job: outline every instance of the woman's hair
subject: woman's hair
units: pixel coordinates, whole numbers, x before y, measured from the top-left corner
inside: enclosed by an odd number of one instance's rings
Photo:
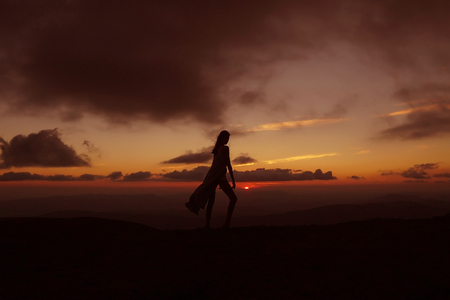
[[[228,139],[230,135],[230,134],[228,131],[224,130],[222,131],[221,131],[217,138],[216,143],[212,151],[213,154],[217,154],[218,148],[223,145],[226,144],[226,139]]]

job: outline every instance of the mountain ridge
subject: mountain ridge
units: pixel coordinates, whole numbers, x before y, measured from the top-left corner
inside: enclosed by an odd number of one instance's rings
[[[390,194],[372,199],[373,202],[345,203],[330,204],[321,206],[309,199],[300,198],[288,193],[273,192],[258,200],[262,193],[258,191],[247,195],[249,197],[238,201],[233,219],[233,226],[252,226],[267,225],[276,226],[314,224],[334,224],[356,220],[364,220],[374,218],[425,218],[443,215],[450,212],[450,202],[440,200],[426,199],[414,196],[395,194]],[[161,229],[192,229],[204,226],[204,211],[198,216],[192,214],[184,208],[184,199],[157,196],[152,194],[126,195],[88,194],[87,195],[65,196],[11,200],[0,202],[0,217],[96,217],[136,222]],[[227,202],[219,199],[213,211],[212,227],[220,227],[225,217]],[[271,199],[279,195],[289,195],[290,199]]]

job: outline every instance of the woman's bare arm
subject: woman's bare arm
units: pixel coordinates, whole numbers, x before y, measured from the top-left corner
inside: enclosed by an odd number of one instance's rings
[[[229,149],[226,145],[224,148],[225,152],[226,150],[227,160],[227,167],[231,177],[232,181],[232,185],[233,189],[236,188],[236,184],[235,181],[233,171],[231,164],[229,152]]]

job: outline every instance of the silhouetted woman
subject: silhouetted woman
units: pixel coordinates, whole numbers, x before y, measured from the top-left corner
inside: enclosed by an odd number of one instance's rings
[[[232,214],[237,200],[237,198],[233,190],[236,186],[229,155],[229,149],[227,145],[230,136],[229,132],[224,130],[219,134],[214,148],[212,152],[214,156],[212,164],[203,182],[194,192],[191,196],[189,201],[185,205],[193,213],[198,214],[200,208],[204,209],[207,202],[208,204],[206,210],[206,228],[209,229],[211,214],[215,199],[215,192],[217,185],[221,188],[229,198],[230,200],[227,212],[227,217],[223,227],[227,229],[229,228]],[[226,178],[227,167],[232,180],[232,188]]]

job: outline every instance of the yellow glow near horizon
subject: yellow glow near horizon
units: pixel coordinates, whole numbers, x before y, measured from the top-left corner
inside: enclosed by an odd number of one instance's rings
[[[250,130],[249,129],[250,132],[267,131],[275,131],[285,129],[302,127],[303,126],[307,126],[322,125],[340,122],[341,122],[347,119],[341,118],[337,118],[339,119],[313,119],[307,120],[291,121],[274,123],[270,123],[257,126]]]
[[[236,167],[249,166],[254,165],[256,164],[252,162],[252,163],[241,164],[233,165]]]
[[[369,150],[362,150],[360,151],[353,154],[366,154],[372,152]]]
[[[439,104],[434,104],[430,105],[418,107],[408,109],[394,112],[385,114],[377,115],[377,117],[382,117],[395,116],[409,114],[414,112],[423,111],[430,111],[439,109],[439,108],[443,106]],[[450,104],[445,104],[447,105],[442,105],[448,109],[450,109]]]
[[[270,160],[265,161],[266,163],[271,164],[283,162],[290,162],[300,160],[318,158],[331,156],[335,156],[339,154],[337,153],[325,153],[327,154],[309,155],[297,156],[285,158]]]

